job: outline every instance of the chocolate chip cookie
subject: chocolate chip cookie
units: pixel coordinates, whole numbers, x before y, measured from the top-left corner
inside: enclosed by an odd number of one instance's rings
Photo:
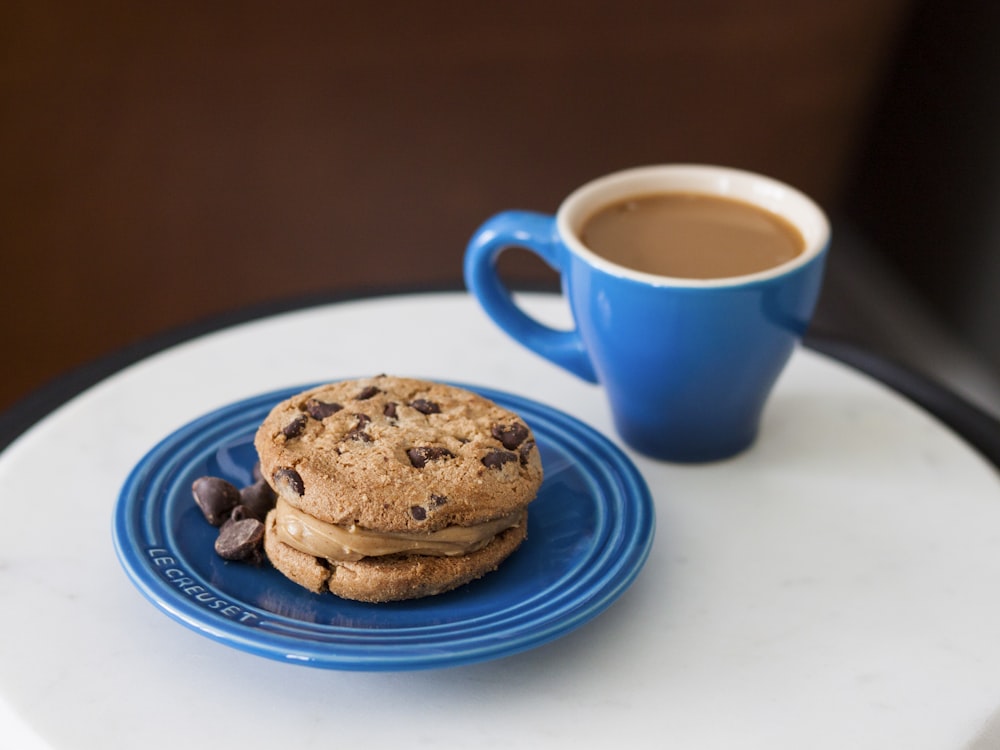
[[[384,375],[371,378],[333,383],[307,390],[277,405],[260,426],[255,439],[262,475],[279,496],[265,523],[264,549],[272,563],[288,577],[314,591],[329,590],[341,596],[366,601],[388,601],[429,595],[455,588],[496,568],[525,539],[528,507],[542,482],[542,461],[531,429],[519,416],[477,394],[450,385]]]

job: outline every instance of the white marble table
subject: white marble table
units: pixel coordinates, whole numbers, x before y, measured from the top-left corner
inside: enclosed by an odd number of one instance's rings
[[[5,523],[0,528],[0,747],[26,749],[228,747],[488,747],[879,748],[971,748],[1000,703],[1000,483],[996,470],[947,428],[886,387],[814,351],[798,350],[768,406],[761,439],[748,453],[727,462],[701,466],[668,465],[631,455],[652,489],[658,518],[655,544],[639,580],[607,612],[564,638],[519,655],[465,667],[401,673],[335,672],[272,661],[217,644],[175,623],[141,597],[118,566],[110,539],[111,514],[126,473],[158,439],[208,410],[267,390],[319,380],[382,372],[464,381],[518,393],[571,413],[607,435],[612,430],[601,392],[522,350],[492,326],[465,293],[387,297],[311,308],[242,324],[183,343],[134,364],[59,406],[0,455]],[[564,317],[558,297],[526,295],[531,308],[554,321]]]

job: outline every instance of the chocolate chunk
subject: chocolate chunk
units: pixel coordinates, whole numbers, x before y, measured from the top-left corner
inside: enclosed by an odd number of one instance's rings
[[[240,490],[240,503],[260,520],[264,520],[268,512],[275,506],[276,494],[272,488],[262,479]]]
[[[292,439],[300,435],[306,427],[307,419],[305,415],[300,415],[293,420],[281,430],[286,439]]]
[[[529,433],[528,428],[523,424],[516,422],[510,425],[505,425],[497,424],[492,427],[491,432],[494,438],[500,441],[505,448],[509,450],[514,450],[526,439]]]
[[[327,417],[339,411],[343,408],[341,404],[334,402],[325,402],[315,398],[309,398],[305,405],[306,412],[314,419],[321,421]]]
[[[429,461],[434,461],[454,457],[453,453],[447,449],[439,446],[422,446],[409,449],[406,452],[413,467],[418,468],[424,468]]]
[[[383,414],[386,418],[391,419],[397,419],[397,408],[398,404],[395,402],[388,402],[385,406],[383,410]]]
[[[508,462],[514,462],[518,461],[518,455],[512,452],[496,449],[491,449],[481,460],[482,464],[488,468],[494,469],[498,469]]]
[[[217,554],[226,560],[243,561],[259,561],[261,557],[261,550],[264,533],[264,524],[256,518],[228,521],[222,528],[215,542],[214,547]]]
[[[365,388],[356,396],[356,400],[367,400],[371,398],[381,391],[376,386],[369,386]]]
[[[275,486],[286,485],[294,492],[301,497],[304,493],[304,485],[301,475],[294,469],[286,468],[276,470],[273,476]]]
[[[410,506],[409,511],[413,519],[418,521],[422,521],[426,520],[428,511],[432,511],[447,503],[447,497],[431,493],[428,507],[417,505]]]
[[[531,451],[536,445],[535,440],[529,440],[522,444],[518,452],[519,458],[521,465],[527,465]]]
[[[440,404],[426,399],[419,398],[414,400],[409,403],[409,406],[426,415],[437,414],[441,412]]]
[[[228,519],[224,522],[221,528],[225,528],[228,525],[249,518],[256,518],[255,514],[243,504],[241,504],[234,507],[231,512]]]
[[[231,511],[240,501],[240,494],[238,489],[227,481],[218,477],[204,476],[195,480],[192,485],[192,492],[194,499],[208,522],[215,526],[219,526],[228,518]]]
[[[346,439],[358,440],[366,442],[371,442],[373,438],[365,431],[368,425],[371,421],[371,418],[361,412],[354,415],[357,420],[356,424],[345,436]]]

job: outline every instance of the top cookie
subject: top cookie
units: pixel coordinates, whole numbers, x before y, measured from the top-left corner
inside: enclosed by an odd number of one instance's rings
[[[535,496],[542,479],[541,461],[532,431],[518,415],[470,391],[438,383],[383,375],[372,378],[337,382],[304,391],[274,407],[257,431],[255,443],[264,477],[287,503],[325,522],[389,532],[435,531],[450,525],[470,525],[497,518],[526,506]]]

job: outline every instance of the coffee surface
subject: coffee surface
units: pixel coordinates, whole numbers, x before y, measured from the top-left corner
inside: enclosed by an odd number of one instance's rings
[[[800,232],[782,217],[742,201],[699,193],[671,192],[635,196],[600,208],[585,221],[581,235],[582,242],[595,253],[621,266],[651,274],[680,278],[701,279],[736,277],[763,271],[790,261],[804,251],[805,242]]]

